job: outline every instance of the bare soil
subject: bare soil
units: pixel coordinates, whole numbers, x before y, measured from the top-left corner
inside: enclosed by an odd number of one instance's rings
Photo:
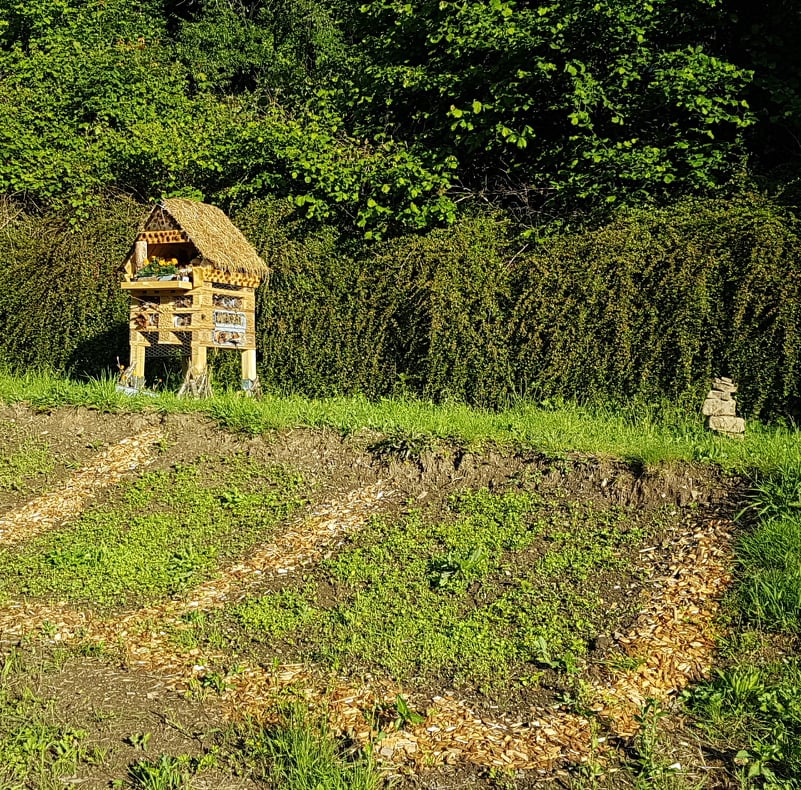
[[[167,440],[150,469],[166,469],[204,457],[221,460],[240,453],[260,464],[284,464],[299,470],[307,484],[308,508],[381,481],[396,494],[385,505],[387,515],[402,513],[412,506],[423,507],[433,518],[459,490],[485,488],[497,492],[523,488],[605,508],[626,508],[634,521],[668,504],[675,507],[677,523],[689,513],[730,517],[737,497],[738,481],[723,479],[708,468],[679,463],[648,471],[619,461],[579,456],[550,457],[532,452],[515,452],[492,448],[480,453],[443,445],[406,461],[375,450],[377,435],[367,431],[344,437],[327,430],[294,429],[253,437],[232,434],[195,415],[110,415],[84,409],[66,409],[40,414],[21,406],[0,407],[6,453],[30,439],[46,442],[55,460],[53,471],[15,491],[0,491],[0,515],[23,504],[40,491],[52,489],[103,448],[148,428],[160,427]],[[102,748],[107,756],[100,765],[83,767],[76,786],[98,789],[125,775],[126,767],[144,756],[162,754],[202,755],[216,745],[227,726],[218,697],[212,694],[189,697],[174,690],[164,678],[128,668],[112,653],[97,657],[72,652],[63,655],[59,665],[28,675],[38,694],[52,701],[57,719],[89,732],[89,742]],[[491,771],[484,767],[461,764],[419,773],[402,772],[398,787],[438,790],[479,787],[494,788],[567,786],[565,775],[515,771]],[[505,713],[511,718],[525,718],[534,706],[549,704],[565,690],[563,677],[547,669],[542,686],[527,693],[517,689],[485,696],[477,689],[465,690],[474,709],[482,714]],[[594,580],[614,616],[615,629],[624,630],[633,620],[645,586],[634,570],[623,575]],[[305,646],[278,642],[267,646],[233,642],[231,652],[263,663],[301,659]],[[264,786],[243,772],[239,776],[228,767],[208,770],[196,779],[197,787],[239,788]],[[27,638],[2,639],[3,651],[16,649],[32,667],[60,647]],[[668,561],[670,541],[669,530],[647,547],[632,547],[632,566],[643,548],[648,550],[651,570]],[[597,642],[590,645],[590,664],[610,661],[609,632],[599,632]],[[267,579],[254,594],[293,583],[305,570]],[[431,677],[415,691],[426,697],[444,691]],[[547,547],[536,543],[518,561],[532,561]],[[150,733],[147,754],[136,743],[137,734]],[[336,599],[338,588],[321,586],[321,595]]]

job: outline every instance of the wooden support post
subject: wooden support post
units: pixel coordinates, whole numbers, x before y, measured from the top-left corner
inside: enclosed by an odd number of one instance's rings
[[[145,261],[147,258],[147,242],[142,240],[135,241],[134,254],[134,265],[133,272],[134,274],[144,267]]]
[[[201,376],[207,373],[207,347],[193,344],[191,348],[191,355],[190,368],[192,373],[196,376]]]
[[[135,390],[143,389],[145,385],[145,370],[146,346],[132,337],[130,345],[130,361],[129,366],[123,373],[120,383],[125,387],[129,387]]]
[[[209,372],[207,366],[207,346],[191,344],[191,355],[185,379],[179,392],[179,396],[188,396],[198,398],[212,396]]]
[[[246,395],[250,397],[255,397],[261,394],[260,385],[258,379],[256,364],[256,349],[250,349],[242,352],[241,356],[242,368],[242,388]]]
[[[255,379],[257,374],[256,369],[256,349],[250,349],[242,352],[241,356],[242,366],[242,380],[251,380]]]

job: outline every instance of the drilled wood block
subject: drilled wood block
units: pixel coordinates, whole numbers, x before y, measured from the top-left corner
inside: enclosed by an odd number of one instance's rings
[[[149,244],[158,244],[181,243],[188,241],[188,235],[183,231],[174,229],[164,230],[148,230],[141,232],[137,238],[137,241],[143,241]]]

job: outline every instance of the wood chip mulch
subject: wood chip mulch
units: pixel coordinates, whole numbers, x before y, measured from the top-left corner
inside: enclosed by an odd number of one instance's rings
[[[607,669],[591,688],[594,712],[609,724],[612,734],[625,737],[635,734],[639,726],[636,718],[648,699],[663,702],[690,682],[705,675],[711,665],[715,642],[712,623],[721,595],[730,580],[728,567],[731,545],[731,524],[727,520],[713,519],[674,538],[667,573],[656,574],[657,566],[652,567],[652,595],[629,633],[616,635],[617,642],[633,657],[642,657],[642,663],[634,670]],[[410,706],[427,713],[424,723],[382,736],[375,753],[384,761],[421,767],[466,761],[478,764],[548,772],[560,763],[586,761],[599,742],[590,720],[563,710],[533,710],[527,721],[509,721],[503,717],[494,720],[476,715],[464,701],[448,694],[428,700],[405,693]],[[304,665],[285,665],[270,669],[242,665],[225,679],[228,687],[224,697],[234,715],[270,715],[275,699],[290,688],[325,710],[333,726],[364,744],[376,738],[374,711],[391,709],[402,690],[389,682],[373,681],[357,687],[345,679],[332,682],[318,676]],[[196,654],[192,672],[203,674],[208,659]]]
[[[172,627],[189,627],[180,618],[189,611],[208,611],[245,598],[253,587],[271,576],[282,576],[298,568],[312,565],[342,542],[347,534],[356,531],[391,499],[393,493],[380,483],[352,491],[341,498],[324,503],[282,533],[277,540],[255,550],[248,559],[229,567],[212,579],[194,588],[183,597],[140,609],[111,620],[104,620],[91,611],[76,610],[67,603],[45,604],[28,601],[13,601],[0,609],[0,634],[18,635],[44,629],[56,642],[79,640],[109,644],[125,643],[132,663],[150,669],[169,671],[170,666],[181,672],[187,658],[176,653],[166,630]]]
[[[597,746],[598,721],[605,723],[612,734],[629,737],[638,730],[637,716],[649,699],[662,702],[710,669],[715,643],[713,621],[721,595],[730,581],[731,523],[724,519],[709,519],[675,536],[669,548],[668,572],[655,559],[649,568],[651,594],[630,632],[614,635],[615,641],[636,664],[635,669],[606,669],[594,679],[590,695],[595,722],[561,709],[532,709],[525,721],[479,716],[452,693],[427,699],[407,692],[387,680],[369,680],[356,687],[352,679],[332,679],[305,665],[280,665],[268,668],[239,664],[225,679],[223,698],[232,716],[247,714],[269,719],[274,713],[276,700],[291,692],[326,712],[332,726],[362,744],[377,741],[375,752],[383,762],[415,768],[466,761],[481,765],[549,772],[560,763],[585,761]],[[80,640],[124,644],[131,665],[163,674],[174,688],[187,688],[214,667],[230,666],[231,656],[178,648],[171,640],[169,631],[182,626],[181,615],[193,610],[206,611],[245,597],[254,584],[270,575],[281,575],[316,561],[352,531],[358,529],[389,495],[379,483],[329,503],[248,558],[181,598],[109,621],[59,605],[46,607],[18,602],[0,611],[0,631],[18,634],[40,629],[45,622],[53,640]],[[392,711],[398,694],[402,694],[413,709],[425,713],[424,723],[378,734],[376,711]]]
[[[315,564],[323,555],[342,543],[346,535],[359,529],[392,498],[393,494],[381,481],[373,485],[352,491],[339,499],[323,503],[304,518],[282,532],[278,539],[258,549],[246,560],[229,567],[209,581],[198,586],[182,598],[139,610],[112,622],[99,624],[93,631],[109,640],[130,634],[138,635],[128,647],[129,660],[136,665],[160,671],[185,670],[185,657],[178,654],[167,633],[168,628],[189,628],[181,616],[192,611],[211,611],[228,603],[246,599],[254,586],[262,584],[267,578],[286,575],[295,570]]]
[[[119,481],[125,476],[147,464],[152,458],[154,445],[163,437],[159,430],[150,430],[125,438],[105,451],[93,462],[82,467],[79,471],[64,482],[59,489],[45,493],[0,518],[0,544],[6,545],[18,542],[63,525],[82,511],[88,502],[98,491]]]
[[[610,722],[619,736],[633,736],[639,729],[637,717],[650,699],[661,703],[693,681],[707,675],[711,668],[717,637],[713,623],[723,594],[731,582],[732,524],[728,519],[711,519],[692,531],[684,534],[674,543],[667,573],[652,582],[653,591],[646,605],[639,613],[634,628],[625,634],[616,635],[616,640],[625,653],[639,663],[635,668],[611,672],[608,682],[595,688],[598,699],[593,711]]]
[[[525,721],[510,721],[503,716],[492,719],[478,715],[452,692],[428,699],[409,693],[388,680],[373,680],[357,686],[347,679],[327,680],[313,675],[309,668],[301,664],[279,666],[268,670],[258,667],[239,667],[236,673],[226,678],[228,685],[223,696],[233,718],[244,716],[271,721],[276,713],[275,701],[285,697],[288,692],[308,701],[311,706],[324,712],[329,725],[363,746],[374,744],[374,753],[382,763],[420,770],[437,765],[451,765],[464,762],[490,767],[534,769],[545,775],[561,762],[584,762],[592,746],[593,727],[587,719],[558,709],[538,711]],[[421,724],[379,732],[378,717],[391,721],[395,715],[397,696],[402,695],[412,709],[426,716]]]
[[[403,694],[413,708],[427,712],[424,723],[382,736],[375,753],[386,762],[421,767],[465,761],[481,765],[549,772],[561,762],[585,762],[594,750],[603,749],[603,742],[590,720],[561,709],[533,709],[526,721],[509,721],[502,716],[494,720],[474,714],[465,702],[450,694],[425,700],[386,682],[373,682],[356,688],[345,680],[326,687],[302,665],[286,665],[267,671],[262,668],[242,667],[226,681],[231,685],[224,696],[235,714],[261,715],[280,691],[298,687],[309,700],[324,709],[333,725],[364,745],[377,737],[372,718],[376,710],[392,707],[398,694]],[[591,709],[616,737],[632,737],[639,729],[637,718],[648,700],[663,702],[691,682],[705,676],[710,669],[715,646],[714,619],[722,594],[730,582],[731,522],[725,519],[711,519],[673,537],[667,573],[658,573],[661,563],[650,568],[652,594],[629,633],[615,635],[617,643],[631,656],[642,660],[637,668],[630,670],[605,669],[590,688]]]

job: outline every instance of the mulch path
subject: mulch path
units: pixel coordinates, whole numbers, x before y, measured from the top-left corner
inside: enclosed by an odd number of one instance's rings
[[[269,716],[269,702],[278,692],[293,689],[325,710],[331,724],[365,745],[377,736],[370,722],[375,710],[394,708],[398,695],[403,695],[412,709],[426,712],[425,722],[383,735],[375,751],[380,760],[420,767],[467,761],[481,766],[536,770],[547,773],[563,762],[584,762],[606,742],[588,718],[560,709],[533,709],[526,721],[478,716],[466,702],[449,693],[426,700],[389,682],[373,681],[355,687],[351,681],[321,682],[304,665],[285,665],[270,669],[244,667],[226,680],[231,685],[223,697],[238,715]],[[588,691],[591,709],[607,726],[610,736],[631,737],[639,730],[638,717],[648,700],[663,703],[693,681],[707,675],[711,667],[715,646],[714,619],[722,593],[730,582],[731,524],[727,519],[709,519],[673,536],[667,572],[660,573],[664,563],[654,563],[650,580],[651,595],[628,633],[614,635],[613,639],[628,655],[642,660],[636,669],[616,670],[607,666],[593,681]]]
[[[130,664],[163,672],[183,672],[190,654],[184,655],[172,644],[166,629],[188,627],[181,616],[192,611],[209,611],[247,597],[251,589],[270,576],[281,576],[319,561],[324,552],[333,550],[347,534],[361,527],[370,516],[391,500],[393,493],[380,482],[351,492],[340,498],[322,504],[283,531],[279,538],[253,551],[250,557],[223,570],[212,579],[196,587],[180,598],[141,608],[116,618],[106,619],[89,610],[78,610],[63,602],[45,604],[28,600],[12,601],[0,609],[0,633],[9,636],[45,630],[51,639],[62,642],[79,641],[124,645]]]
[[[280,665],[268,668],[240,663],[226,678],[222,700],[232,717],[247,714],[267,719],[274,715],[275,700],[291,692],[326,712],[332,726],[364,744],[377,741],[375,711],[393,711],[398,695],[403,695],[412,709],[426,713],[422,723],[382,733],[374,751],[382,762],[419,768],[461,762],[549,772],[560,763],[585,761],[598,747],[597,722],[560,708],[533,710],[526,721],[480,716],[452,693],[425,699],[386,680],[372,680],[356,685],[352,679],[332,679],[305,665]],[[161,674],[173,688],[186,688],[214,666],[229,666],[230,655],[176,647],[169,631],[187,626],[180,617],[190,611],[209,611],[246,597],[254,585],[316,562],[391,500],[394,494],[380,482],[326,503],[293,524],[277,539],[180,598],[109,620],[62,605],[16,601],[0,610],[0,633],[19,635],[43,630],[53,641],[116,644],[125,648],[129,665]],[[715,644],[713,622],[722,593],[730,582],[731,524],[727,519],[709,518],[687,523],[687,529],[676,533],[658,560],[644,560],[650,594],[631,630],[611,637],[636,667],[618,670],[606,667],[593,678],[589,692],[591,710],[613,735],[630,737],[638,731],[637,717],[648,700],[663,701],[710,670]],[[120,443],[77,474],[63,490],[42,496],[0,521],[3,542],[18,540],[59,524],[76,514],[94,492],[144,463],[160,434],[152,431]]]
[[[635,625],[628,633],[617,636],[616,641],[626,654],[639,662],[637,667],[612,673],[607,682],[596,687],[599,701],[592,709],[602,718],[609,720],[619,736],[633,736],[640,727],[636,719],[650,700],[662,702],[685,687],[689,682],[706,676],[710,670],[717,640],[714,623],[721,597],[731,582],[732,524],[728,519],[711,519],[678,537],[672,547],[667,573],[652,579],[650,598],[638,615]]]
[[[97,459],[84,466],[57,489],[43,494],[0,518],[0,545],[9,545],[61,526],[81,512],[91,498],[101,490],[114,484],[152,460],[154,446],[163,437],[160,430],[151,429],[123,439],[99,455]]]

